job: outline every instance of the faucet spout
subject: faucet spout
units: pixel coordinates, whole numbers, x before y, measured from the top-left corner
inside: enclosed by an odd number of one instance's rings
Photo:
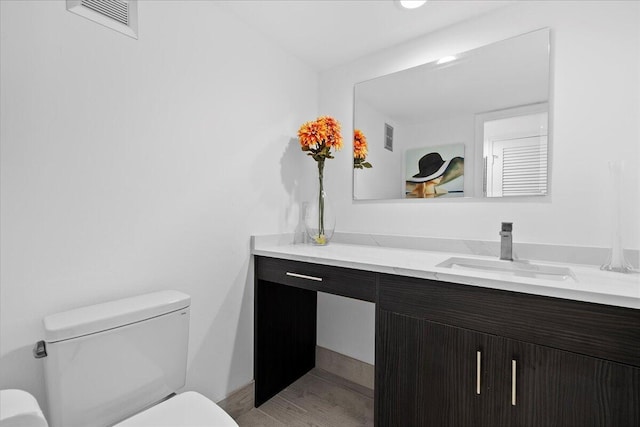
[[[499,234],[501,238],[500,259],[502,260],[513,261],[513,252],[512,231],[513,223],[509,222],[502,222],[501,226],[501,230]]]

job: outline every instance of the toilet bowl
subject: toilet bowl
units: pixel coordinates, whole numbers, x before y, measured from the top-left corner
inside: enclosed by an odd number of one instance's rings
[[[49,427],[36,399],[29,393],[25,391],[16,389],[8,389],[6,390],[0,390],[0,427]]]
[[[81,308],[44,317],[45,340],[38,343],[34,354],[43,360],[48,403],[49,427],[237,427],[235,421],[211,400],[194,391],[178,392],[185,386],[190,312],[190,296],[178,291],[163,291]]]
[[[157,427],[192,426],[238,427],[234,420],[218,406],[202,395],[196,392],[185,392],[178,395],[148,409],[115,425],[114,427]]]
[[[197,427],[207,426],[216,427],[238,427],[234,420],[217,405],[199,393],[190,391],[178,395],[137,414],[115,425],[114,427]],[[48,427],[48,424],[35,398],[26,391],[14,389],[0,390],[0,427]]]

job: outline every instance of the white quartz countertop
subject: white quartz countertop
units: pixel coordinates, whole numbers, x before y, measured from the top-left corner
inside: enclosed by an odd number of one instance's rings
[[[640,273],[625,274],[602,271],[596,266],[530,260],[542,265],[570,267],[575,277],[559,280],[516,276],[508,273],[451,269],[436,266],[451,257],[459,257],[483,259],[497,259],[492,257],[446,252],[338,243],[331,243],[326,246],[286,243],[272,239],[261,239],[257,237],[252,244],[252,254],[277,258],[407,276],[496,289],[596,303],[636,309],[640,309]]]

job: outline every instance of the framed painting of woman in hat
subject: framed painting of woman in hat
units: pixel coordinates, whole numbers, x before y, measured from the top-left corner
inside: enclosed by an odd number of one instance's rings
[[[451,144],[447,145],[425,147],[406,150],[405,159],[405,198],[413,198],[458,197],[464,196],[464,144]]]

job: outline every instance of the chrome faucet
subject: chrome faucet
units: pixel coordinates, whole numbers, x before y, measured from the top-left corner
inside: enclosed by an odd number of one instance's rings
[[[501,226],[501,230],[499,234],[501,238],[500,259],[502,260],[513,261],[512,249],[513,249],[512,235],[512,231],[513,223],[509,222],[502,222]]]

